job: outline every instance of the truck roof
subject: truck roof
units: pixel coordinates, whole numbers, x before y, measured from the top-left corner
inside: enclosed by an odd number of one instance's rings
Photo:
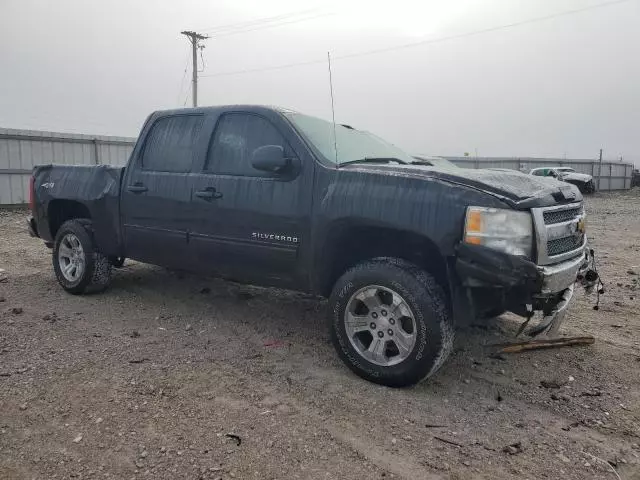
[[[189,113],[202,113],[221,112],[233,110],[240,110],[258,113],[263,113],[267,111],[282,113],[300,113],[294,110],[278,106],[253,104],[232,104],[228,105],[219,105],[195,107],[161,110],[153,112],[153,114],[166,114]]]

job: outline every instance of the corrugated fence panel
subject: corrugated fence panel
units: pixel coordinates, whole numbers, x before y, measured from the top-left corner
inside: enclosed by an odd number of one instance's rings
[[[34,165],[55,163],[71,165],[76,164],[92,165],[101,164],[124,165],[132,152],[135,142],[135,138],[99,136],[0,128],[0,205],[21,204],[28,200],[28,182],[29,174]],[[577,160],[555,158],[551,159],[503,157],[444,157],[465,168],[502,168],[527,172],[533,168],[549,166],[570,166],[578,172],[593,175],[597,186],[599,173],[601,171],[600,190],[630,189],[633,165],[616,162],[603,162],[601,167],[596,160],[588,159]]]
[[[464,168],[501,168],[515,170],[527,173],[533,168],[557,166],[564,166],[573,168],[576,172],[592,175],[597,186],[600,171],[599,189],[603,191],[608,190],[618,190],[631,188],[631,181],[634,165],[618,162],[604,162],[600,165],[597,160],[552,159],[530,158],[514,158],[458,157],[443,157]]]
[[[83,165],[104,164],[125,165],[135,142],[135,138],[98,136],[0,128],[0,205],[25,204],[28,200],[28,184],[30,172],[35,165],[49,164],[54,163],[72,165]]]

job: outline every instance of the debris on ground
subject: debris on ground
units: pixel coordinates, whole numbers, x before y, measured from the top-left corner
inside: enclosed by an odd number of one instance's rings
[[[594,389],[582,392],[580,395],[580,396],[589,397],[598,397],[602,395],[602,393],[600,389],[594,388]]]
[[[592,459],[602,464],[607,466],[610,470],[616,477],[618,480],[622,480],[616,469],[617,467],[617,462],[607,461],[601,458],[591,454],[587,452],[582,452],[586,455]]]
[[[504,447],[502,451],[509,454],[510,455],[515,455],[521,453],[523,450],[522,442],[518,440],[518,442],[513,443]]]
[[[267,347],[279,348],[287,346],[286,345],[286,343],[279,340],[269,340],[264,342],[264,346]]]
[[[56,313],[54,312],[55,313],[47,314],[42,317],[43,321],[54,323],[59,319]]]
[[[15,315],[18,315],[23,313],[23,308],[21,307],[14,307],[11,309],[11,313]]]
[[[150,361],[149,358],[148,358],[144,357],[146,358],[135,359],[129,360],[129,363],[132,364],[140,364],[145,362]]]
[[[245,291],[239,291],[236,296],[240,300],[244,300],[244,301],[252,299],[255,295],[249,292]]]
[[[455,446],[461,448],[465,446],[455,441],[447,439],[442,437],[436,436],[435,436],[433,438],[441,442],[445,443]]]
[[[560,428],[564,431],[569,431],[573,428],[575,428],[581,425],[581,422],[575,422]]]
[[[187,324],[185,327],[185,331],[191,331],[193,327],[192,326],[191,324]]]
[[[552,389],[558,389],[564,386],[568,383],[569,383],[568,379],[545,379],[547,380],[542,380],[540,381],[540,385],[545,388]]]
[[[498,360],[502,361],[506,361],[507,359],[504,355],[498,352],[494,352],[489,355],[489,358]]]
[[[82,440],[84,435],[80,434],[73,439],[73,443],[80,443]]]
[[[593,344],[596,339],[592,336],[585,336],[583,337],[570,337],[551,339],[529,340],[529,341],[507,344],[500,349],[498,353],[518,353],[526,351],[542,349],[556,348],[568,346],[587,345]]]
[[[224,435],[226,436],[225,437],[229,438],[235,441],[237,446],[240,446],[242,442],[242,440],[240,436],[233,434],[228,433]]]
[[[136,330],[133,330],[131,334],[129,336],[132,338],[136,338],[140,337],[140,333]]]

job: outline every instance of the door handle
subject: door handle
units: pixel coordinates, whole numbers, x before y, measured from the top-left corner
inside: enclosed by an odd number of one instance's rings
[[[195,197],[201,198],[207,200],[217,199],[223,197],[222,193],[215,191],[217,190],[213,187],[208,187],[205,189],[194,192]]]
[[[135,184],[127,187],[127,190],[132,193],[136,194],[141,193],[148,191],[147,187],[141,184]]]

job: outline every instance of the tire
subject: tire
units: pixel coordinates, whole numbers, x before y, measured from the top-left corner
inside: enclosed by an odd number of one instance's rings
[[[446,303],[444,292],[431,275],[412,264],[397,258],[378,258],[362,263],[347,271],[336,283],[330,298],[330,314],[332,343],[341,358],[350,369],[359,376],[372,382],[392,387],[411,386],[433,375],[442,365],[452,351],[454,336],[454,328]],[[409,349],[406,341],[403,355],[396,340],[414,338]],[[374,341],[384,349],[382,354],[369,353]],[[382,307],[369,307],[358,299],[363,298],[375,306],[379,300]],[[355,324],[360,331],[354,334],[350,327]],[[377,363],[362,355],[376,356]],[[404,307],[393,307],[402,300]],[[409,324],[413,325],[413,334],[410,334]],[[411,315],[402,315],[403,310]],[[369,336],[371,341],[366,349]],[[390,307],[386,314],[385,306]]]
[[[65,290],[72,294],[79,294],[97,292],[104,290],[111,279],[112,267],[108,257],[97,251],[94,245],[92,222],[86,219],[76,219],[65,222],[59,229],[55,238],[53,252],[53,267],[58,281]],[[75,268],[66,269],[73,263]]]

